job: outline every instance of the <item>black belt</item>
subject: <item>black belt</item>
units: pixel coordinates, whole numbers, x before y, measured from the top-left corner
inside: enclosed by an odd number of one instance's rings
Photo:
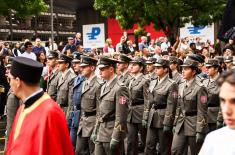
[[[194,111],[190,112],[185,112],[185,116],[196,116],[197,115],[197,111]]]
[[[94,112],[83,112],[83,114],[85,117],[94,116],[96,115],[96,111],[92,111]]]
[[[165,109],[167,106],[167,104],[157,104],[159,105],[154,105],[154,108],[155,110],[160,109]]]
[[[107,122],[114,121],[115,120],[115,116],[111,117],[106,117],[101,119],[100,121],[103,122]]]
[[[143,105],[144,104],[144,100],[143,102],[135,102],[131,103],[132,106]]]
[[[219,107],[219,105],[212,104],[208,104],[208,107]]]
[[[68,104],[59,104],[61,108],[62,107],[68,107]]]

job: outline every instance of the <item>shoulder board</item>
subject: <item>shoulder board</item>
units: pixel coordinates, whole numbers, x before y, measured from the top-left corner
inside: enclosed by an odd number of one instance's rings
[[[125,84],[119,80],[118,79],[117,84],[120,86],[125,86]]]
[[[197,85],[202,86],[200,87],[204,86],[202,82],[203,81],[195,80]]]
[[[209,83],[209,79],[205,79],[201,82],[205,85],[207,85]]]
[[[169,78],[168,79],[171,83],[175,83],[175,81]]]
[[[143,79],[148,80],[150,80],[150,77],[148,75],[144,75],[143,78]]]

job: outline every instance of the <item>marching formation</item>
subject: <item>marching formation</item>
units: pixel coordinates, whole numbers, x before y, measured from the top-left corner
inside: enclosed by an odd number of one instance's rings
[[[52,147],[56,142],[56,137],[47,135],[54,135],[60,137],[61,146],[55,144],[56,148],[61,147],[62,154],[91,155],[105,155],[116,154],[135,155],[142,153],[149,155],[159,154],[164,155],[182,155],[187,154],[198,155],[205,138],[208,133],[224,126],[219,96],[220,90],[218,82],[221,75],[233,69],[233,57],[227,56],[211,56],[206,58],[195,51],[188,53],[182,53],[177,56],[172,52],[162,52],[154,55],[146,54],[149,48],[145,47],[143,41],[141,53],[136,54],[132,52],[126,53],[122,51],[124,46],[120,46],[120,51],[99,55],[89,52],[84,52],[61,53],[57,51],[48,51],[46,67],[31,59],[20,56],[14,58],[8,57],[6,68],[6,74],[12,88],[8,91],[7,106],[7,114],[8,118],[7,131],[8,143],[7,154],[13,154],[14,148],[20,150],[25,148],[17,144],[17,138],[22,138],[26,134],[21,130],[35,129],[37,134],[28,132],[41,140],[41,136],[49,136],[47,140],[42,139],[33,149],[44,151],[50,148],[42,147],[44,143]],[[39,117],[43,123],[46,119],[45,129],[41,129],[40,125],[24,117],[32,111],[32,118]],[[31,123],[32,127],[22,124],[22,118]],[[70,136],[68,141],[68,132],[64,130],[65,124],[68,128]],[[47,69],[47,76],[41,76],[44,69]],[[155,46],[154,51],[162,50],[160,46]],[[34,105],[41,105],[36,101],[42,99],[42,105],[38,107]],[[41,108],[42,110],[35,111],[31,108]],[[202,52],[209,49],[209,48],[201,48]],[[57,123],[62,124],[57,130]],[[48,107],[44,103],[53,105]],[[166,40],[163,45],[168,45]],[[55,103],[61,108],[56,108]],[[42,89],[38,89],[39,83]],[[73,151],[67,150],[73,147]],[[17,119],[13,122],[15,115]],[[28,42],[27,46],[32,46]],[[61,115],[63,110],[64,116]]]

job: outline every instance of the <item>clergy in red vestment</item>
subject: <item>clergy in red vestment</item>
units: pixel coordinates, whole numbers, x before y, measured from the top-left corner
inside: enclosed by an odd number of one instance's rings
[[[17,57],[13,59],[12,66],[9,77],[10,77],[10,85],[12,90],[15,95],[23,101],[23,103],[18,110],[10,135],[9,141],[7,146],[6,155],[73,155],[74,153],[71,140],[70,141],[69,133],[64,113],[62,111],[59,107],[56,102],[52,100],[48,94],[44,93],[42,89],[40,89],[39,84],[40,78],[42,71],[43,67],[40,63],[30,59],[22,57]]]

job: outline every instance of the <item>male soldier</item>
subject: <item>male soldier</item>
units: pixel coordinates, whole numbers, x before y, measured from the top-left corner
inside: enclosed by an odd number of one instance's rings
[[[52,70],[48,78],[47,87],[47,91],[48,95],[50,95],[52,99],[56,101],[57,97],[57,92],[58,80],[61,74],[60,74],[57,66],[58,54],[58,53],[54,51],[50,51],[50,52],[47,58],[47,63],[49,67]]]
[[[74,58],[72,61],[73,69],[77,76],[74,80],[73,94],[72,101],[72,111],[71,111],[69,116],[69,120],[70,136],[71,137],[74,149],[75,151],[76,145],[77,133],[79,125],[80,116],[81,110],[80,112],[81,100],[81,95],[83,83],[85,79],[84,76],[81,75],[80,62],[80,53],[76,52],[76,54],[74,51],[73,56],[74,54]]]
[[[132,59],[127,56],[123,54],[121,54],[119,60],[118,65],[117,63],[117,68],[121,73],[120,78],[119,76],[119,81],[123,83],[127,86],[129,85],[130,81],[132,78],[132,77],[128,71],[129,63],[131,60]]]
[[[5,146],[7,145],[7,141],[11,131],[12,125],[13,125],[14,119],[16,115],[16,113],[20,105],[19,97],[18,99],[13,93],[11,89],[8,92],[7,96],[6,111],[7,116],[7,120],[6,135]],[[10,59],[9,57],[8,62],[8,64],[6,66],[6,76],[8,77],[10,73],[11,66],[12,66],[11,64],[12,58]],[[10,78],[9,79],[10,81]]]
[[[67,121],[70,112],[72,109],[72,101],[74,82],[74,78],[77,76],[70,70],[72,58],[69,57],[63,54],[61,54],[59,60],[57,60],[57,61],[59,65],[59,70],[61,71],[61,75],[59,78],[59,80],[57,88],[57,102],[62,109],[66,115]]]
[[[220,102],[219,99],[219,87],[218,83],[219,75],[221,71],[221,68],[219,64],[219,61],[215,59],[208,59],[208,62],[204,65],[206,66],[208,70],[208,74],[209,78],[203,81],[203,83],[206,88],[208,92],[208,122],[209,130],[210,132],[216,129],[216,125],[218,114],[220,108],[219,107]]]
[[[98,66],[100,70],[100,76],[107,82],[101,87],[100,101],[98,111],[98,116],[96,126],[92,135],[91,138],[94,142],[96,139],[95,148],[95,155],[106,155],[122,153],[122,143],[124,138],[127,131],[127,126],[126,122],[127,118],[128,100],[129,97],[127,87],[123,83],[119,82],[117,77],[115,73],[116,65],[118,61],[105,57],[101,57]],[[97,140],[96,136],[97,134]]]
[[[201,82],[196,79],[197,74],[199,73],[198,68],[198,62],[191,59],[187,58],[182,66],[183,70],[182,74],[185,81],[179,85],[178,94],[179,92],[178,100],[179,108],[180,106],[179,112],[179,116],[176,121],[176,125],[172,145],[172,155],[179,155],[186,154],[185,149],[189,144],[192,155],[197,155],[199,150],[198,146],[203,142],[205,134],[208,132],[207,117],[207,103],[208,99],[206,89]]]
[[[78,133],[77,138],[76,149],[76,153],[77,155],[84,154],[94,154],[94,148],[95,148],[94,144],[90,139],[90,137],[92,133],[95,126],[96,120],[97,108],[99,104],[98,104],[102,83],[101,79],[100,81],[95,74],[97,60],[93,58],[86,56],[82,56],[80,66],[81,70],[81,74],[86,78],[83,85],[81,95],[81,111],[82,113],[80,121]]]

